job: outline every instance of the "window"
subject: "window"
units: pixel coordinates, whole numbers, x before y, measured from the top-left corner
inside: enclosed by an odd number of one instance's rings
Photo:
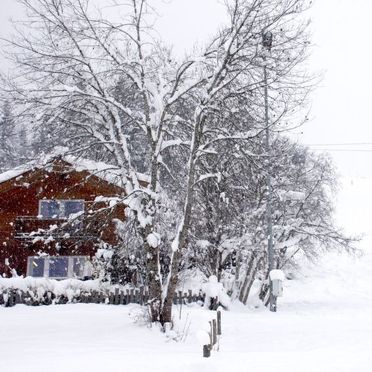
[[[63,207],[64,205],[63,212],[64,216],[67,218],[72,215],[84,211],[84,202],[80,200],[66,200],[64,201],[63,202]]]
[[[67,257],[50,257],[49,260],[49,275],[47,275],[51,278],[63,278],[68,277],[68,264],[69,258]]]
[[[28,257],[27,275],[33,277],[43,277],[55,279],[78,278],[90,277],[92,274],[92,266],[88,256],[50,256],[48,257]]]
[[[89,276],[92,274],[90,272],[88,276],[86,272],[85,272],[87,264],[87,258],[78,256],[79,257],[72,257],[73,261],[73,272],[76,277],[80,277]]]
[[[84,200],[40,200],[39,205],[39,215],[43,218],[56,219],[60,219],[69,218],[70,216],[84,211]]]
[[[39,213],[42,217],[49,218],[58,218],[60,214],[60,209],[59,204],[57,201],[53,200],[44,200],[40,202]]]
[[[29,276],[38,277],[43,277],[44,275],[44,262],[45,264],[44,258],[36,257],[30,257],[28,263],[28,272],[29,270],[32,274]]]

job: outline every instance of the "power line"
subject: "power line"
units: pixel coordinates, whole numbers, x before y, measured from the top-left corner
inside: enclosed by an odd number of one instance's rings
[[[372,142],[356,142],[354,143],[334,143],[312,144],[304,144],[307,146],[359,146],[368,145],[372,145]]]
[[[336,152],[372,152],[372,149],[328,149],[316,148],[311,150],[315,151],[319,151]]]
[[[310,147],[313,151],[317,151],[338,152],[359,152],[363,153],[372,152],[372,148],[368,148],[368,147],[363,149],[357,148],[348,148],[347,146],[372,146],[372,142],[352,142],[348,143],[344,142],[346,143],[336,143],[310,144],[306,144],[306,146]],[[345,146],[347,147],[345,148],[336,148],[339,146]],[[329,147],[333,147],[334,148],[329,148]]]

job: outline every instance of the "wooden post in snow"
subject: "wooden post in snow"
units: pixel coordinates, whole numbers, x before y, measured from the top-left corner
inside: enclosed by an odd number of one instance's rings
[[[221,311],[217,311],[217,335],[222,335],[221,319]]]
[[[210,340],[209,344],[203,345],[203,357],[207,357],[206,358],[210,357],[213,346],[218,344],[219,339],[218,335],[219,337],[222,333],[221,318],[221,313],[219,310],[217,313],[217,319],[213,319],[212,321],[209,321],[210,329],[209,336]],[[215,350],[219,351],[219,344],[215,349]]]

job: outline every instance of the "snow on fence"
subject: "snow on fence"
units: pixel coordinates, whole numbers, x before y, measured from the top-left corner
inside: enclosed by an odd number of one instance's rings
[[[76,280],[56,281],[41,280],[37,281],[27,282],[28,278],[15,281],[11,279],[0,279],[0,305],[8,307],[14,306],[17,304],[23,304],[32,306],[73,303],[89,303],[119,305],[124,305],[133,303],[143,305],[147,303],[149,296],[145,287],[135,288],[130,288],[115,286],[101,288],[97,281],[88,281],[84,282]],[[173,300],[174,304],[184,304],[197,302],[204,303],[205,295],[200,292],[196,294],[189,290],[187,294],[181,291],[176,294]]]

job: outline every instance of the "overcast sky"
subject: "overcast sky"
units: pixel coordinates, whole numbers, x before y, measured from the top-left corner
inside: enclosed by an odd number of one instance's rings
[[[312,21],[313,41],[316,46],[310,61],[311,68],[315,70],[324,70],[325,76],[321,85],[314,95],[311,114],[312,121],[302,128],[296,130],[293,136],[301,142],[312,145],[327,144],[323,146],[312,146],[312,148],[323,148],[329,150],[343,150],[331,152],[340,173],[345,176],[365,176],[372,177],[372,145],[347,145],[335,146],[336,144],[357,143],[372,143],[372,125],[370,117],[372,77],[372,63],[370,19],[372,12],[372,0],[317,0],[312,10]],[[223,7],[218,0],[153,0],[163,4],[160,9],[162,17],[158,25],[167,42],[174,44],[177,53],[182,53],[184,49],[190,48],[196,42],[201,42],[210,36],[225,18]],[[5,36],[11,28],[9,18],[18,16],[22,13],[15,0],[0,0],[0,36]],[[0,67],[5,68],[6,62],[1,58]]]

